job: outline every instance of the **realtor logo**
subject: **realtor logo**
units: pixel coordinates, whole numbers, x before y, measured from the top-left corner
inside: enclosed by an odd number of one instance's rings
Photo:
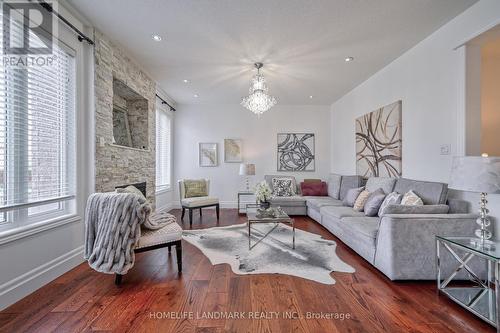
[[[43,3],[34,2],[7,0],[3,2],[2,14],[3,23],[3,55],[15,55],[19,56],[26,55],[47,55],[52,54],[53,42],[53,14],[49,11],[52,7],[52,3],[41,2]]]

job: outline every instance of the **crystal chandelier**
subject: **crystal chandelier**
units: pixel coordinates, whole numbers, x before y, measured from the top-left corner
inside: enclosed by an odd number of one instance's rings
[[[256,63],[254,64],[257,69],[257,74],[252,78],[248,96],[242,98],[241,105],[259,116],[263,113],[267,111],[277,103],[277,99],[273,96],[267,94],[268,88],[264,76],[260,73],[260,69],[264,65],[261,63]]]

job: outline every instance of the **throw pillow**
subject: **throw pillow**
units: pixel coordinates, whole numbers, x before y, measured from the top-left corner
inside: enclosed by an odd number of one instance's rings
[[[208,194],[206,181],[203,179],[199,179],[201,180],[184,180],[185,194],[185,198],[198,197],[207,196]]]
[[[402,205],[406,205],[419,206],[424,205],[423,201],[422,200],[416,193],[411,190],[410,189],[403,197],[401,203]]]
[[[293,185],[292,179],[286,178],[273,178],[272,181],[273,192],[273,196],[280,197],[288,197],[293,195],[292,185]]]
[[[302,182],[309,183],[320,183],[322,182],[321,179],[304,179],[304,181]]]
[[[364,207],[365,204],[369,197],[371,193],[372,192],[366,191],[368,190],[363,190],[356,199],[354,205],[353,204],[353,209],[356,211],[363,211]]]
[[[400,204],[402,199],[402,195],[397,192],[391,192],[391,193],[387,195],[382,203],[378,212],[378,216],[382,216],[384,214],[385,210],[389,205]]]
[[[305,181],[300,184],[301,188],[301,192],[303,196],[326,196],[328,195],[327,186],[326,182],[305,182]]]
[[[372,192],[365,204],[364,207],[364,211],[366,216],[371,216],[369,217],[377,216],[379,210],[386,196],[384,190],[380,188],[373,192]]]
[[[343,200],[343,204],[346,206],[353,207],[355,202],[357,198],[364,189],[364,187],[360,187],[358,188],[353,188],[348,190]]]
[[[437,205],[417,205],[419,206],[411,205],[391,205],[384,210],[384,214],[447,214],[449,211],[449,205],[439,204]]]
[[[117,188],[115,191],[118,193],[131,193],[136,195],[139,197],[139,201],[141,204],[147,202],[147,199],[141,191],[137,188],[134,186],[130,185],[124,188]]]

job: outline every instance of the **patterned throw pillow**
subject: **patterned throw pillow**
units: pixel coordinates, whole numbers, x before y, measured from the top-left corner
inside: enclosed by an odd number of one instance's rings
[[[133,185],[130,185],[124,188],[118,188],[114,191],[118,193],[132,193],[138,196],[139,198],[139,202],[142,203],[146,203],[147,201],[147,200],[143,193]]]
[[[359,212],[363,211],[364,207],[365,204],[369,197],[371,193],[367,190],[365,190],[361,192],[355,201],[353,208],[354,210]]]
[[[385,212],[386,209],[389,205],[400,204],[403,196],[397,192],[392,192],[386,196],[378,212],[378,216],[382,216]]]
[[[287,197],[291,196],[295,193],[292,189],[293,182],[292,179],[288,178],[273,178],[272,180],[273,196],[280,197]]]
[[[185,194],[185,198],[198,197],[206,196],[208,195],[206,182],[203,178],[199,180],[184,180]]]
[[[410,189],[403,197],[401,203],[403,205],[419,206],[424,205],[424,204],[422,200],[416,193],[411,190]]]

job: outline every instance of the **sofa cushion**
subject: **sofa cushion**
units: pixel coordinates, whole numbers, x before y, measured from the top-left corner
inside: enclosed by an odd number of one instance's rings
[[[469,202],[459,199],[449,199],[447,200],[447,204],[449,207],[449,214],[465,214],[469,212]]]
[[[441,204],[445,204],[446,202],[448,191],[448,185],[444,183],[421,181],[414,180],[403,178],[399,178],[396,182],[396,184],[393,190],[399,193],[406,193],[411,190],[412,190],[422,199],[424,204],[428,205]]]
[[[306,199],[302,196],[298,196],[294,195],[296,196],[280,197],[273,197],[270,199],[270,203],[274,206],[289,206],[287,207],[296,206],[301,206],[305,207],[306,205]]]
[[[344,199],[349,189],[356,188],[360,187],[364,185],[364,181],[363,177],[359,176],[342,176],[340,190],[339,199],[342,200]]]
[[[449,211],[449,206],[440,204],[441,205],[422,205],[418,206],[414,205],[389,205],[384,211],[383,215],[392,214],[447,214]]]
[[[346,217],[364,217],[364,213],[354,211],[351,207],[341,206],[325,206],[320,208],[320,211],[322,215],[327,215],[334,218],[339,219]]]
[[[364,211],[366,216],[374,217],[377,216],[379,210],[386,196],[383,189],[379,188],[379,189],[371,193],[370,196],[366,202],[364,206]]]
[[[328,195],[333,198],[338,200],[339,198],[340,200],[340,192],[341,182],[342,176],[337,174],[330,174],[328,181]]]
[[[404,194],[404,195],[401,201],[401,204],[404,205],[415,206],[419,206],[424,205],[423,201],[422,200],[414,191],[411,190]]]
[[[396,178],[380,177],[370,177],[367,181],[365,187],[368,191],[373,192],[380,188],[384,191],[385,195],[392,192],[396,182]]]
[[[291,176],[281,175],[266,175],[265,174],[264,179],[268,184],[272,191],[273,189],[273,182],[272,184],[273,178],[279,178],[292,179],[292,181],[293,195],[294,195],[298,193],[297,185],[295,177]]]
[[[361,234],[372,239],[373,244],[375,244],[375,241],[379,227],[380,218],[376,217],[370,217],[365,216],[361,217],[345,217],[341,219],[341,225],[347,227],[355,233]]]
[[[334,199],[328,196],[321,197],[311,196],[305,196],[307,206],[313,209],[318,210],[322,207],[327,206],[342,206],[342,201]]]
[[[328,195],[327,186],[326,182],[320,182],[322,181],[318,182],[303,182],[300,184],[301,190],[301,194],[304,196],[326,196]]]
[[[348,190],[342,201],[345,206],[353,207],[358,196],[364,191],[364,187],[359,187],[357,188],[353,188]]]
[[[273,178],[272,181],[272,186],[273,196],[280,197],[288,197],[294,195],[294,188],[293,180],[290,178]]]

